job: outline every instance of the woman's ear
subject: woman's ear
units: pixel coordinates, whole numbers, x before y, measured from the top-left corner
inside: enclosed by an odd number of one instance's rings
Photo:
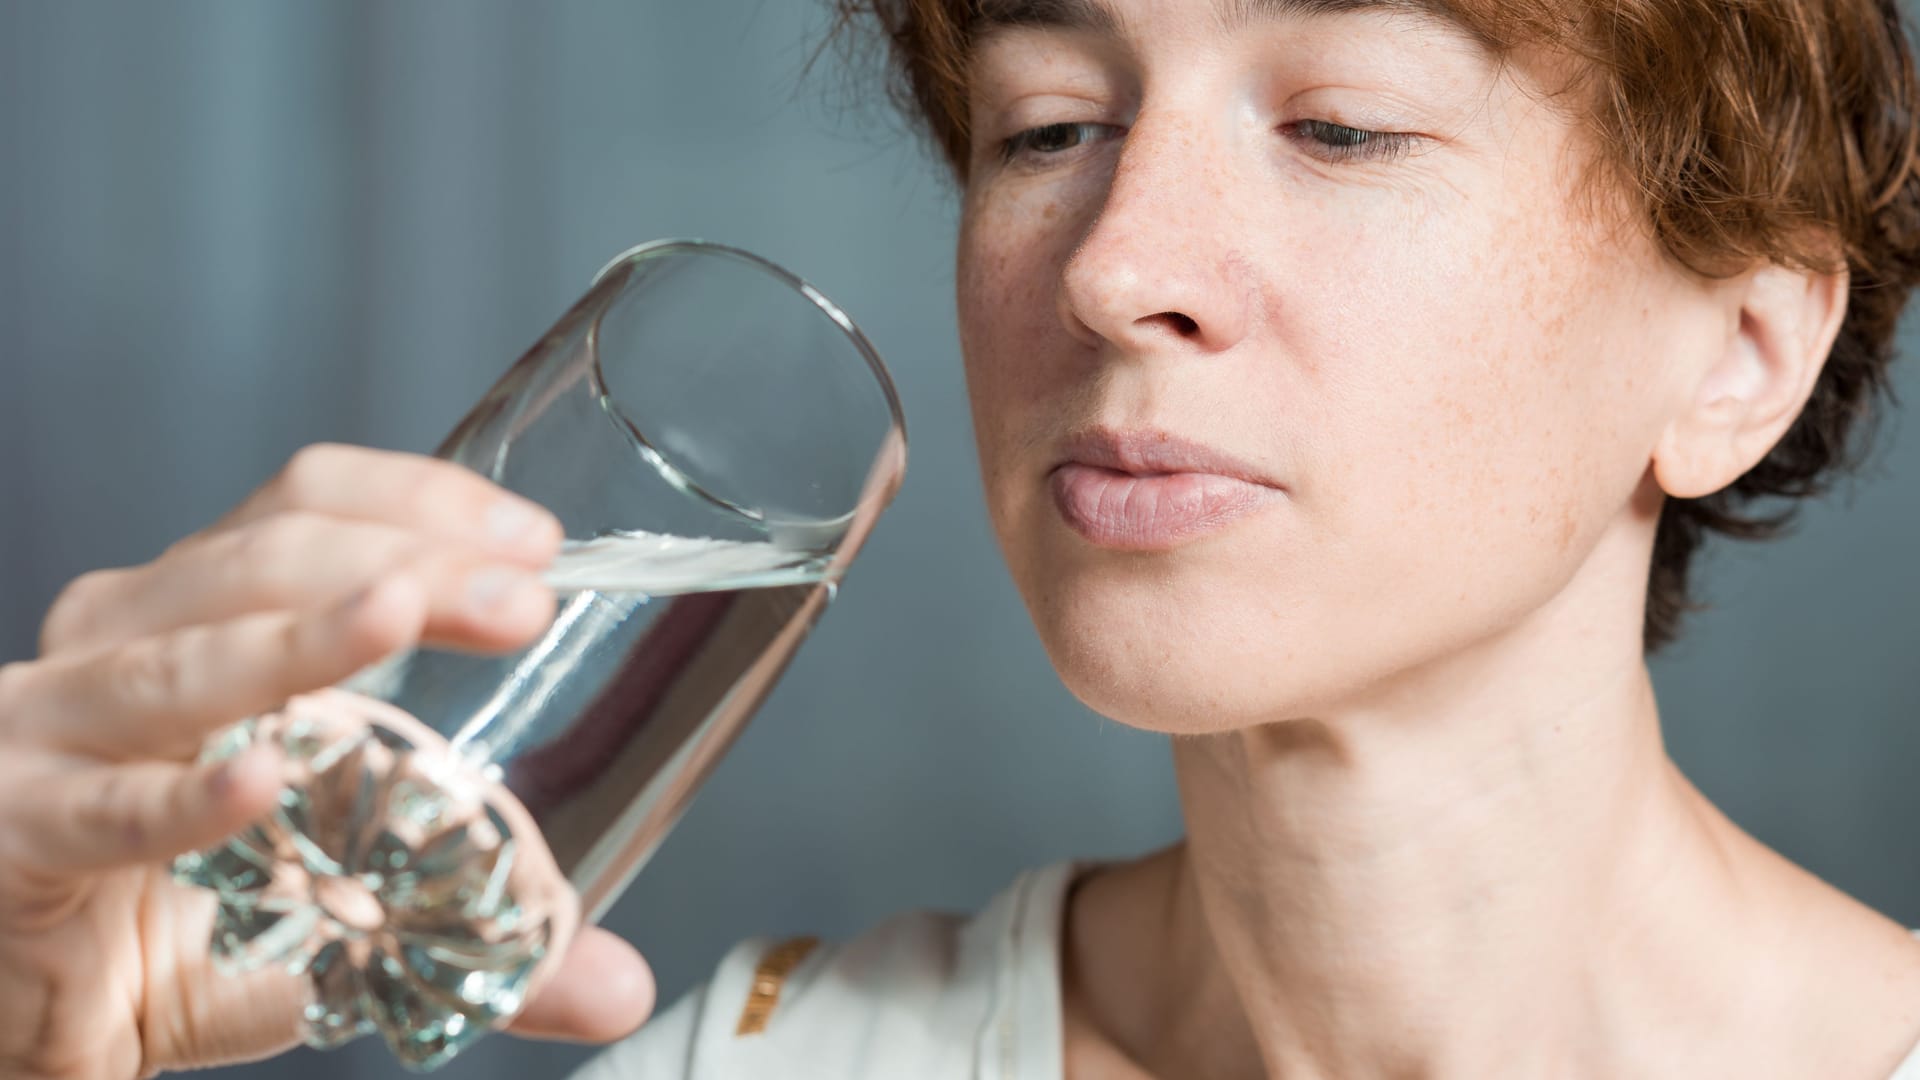
[[[1844,271],[1822,273],[1769,264],[1728,282],[1728,332],[1721,352],[1704,368],[1684,409],[1667,426],[1654,450],[1653,469],[1656,481],[1668,495],[1680,498],[1702,497],[1725,488],[1762,460],[1784,436],[1809,399],[1845,316],[1849,275]]]

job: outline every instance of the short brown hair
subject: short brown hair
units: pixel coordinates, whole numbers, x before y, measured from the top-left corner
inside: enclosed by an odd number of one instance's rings
[[[1440,7],[1504,56],[1521,47],[1542,47],[1581,60],[1581,108],[1612,175],[1620,178],[1669,256],[1700,274],[1722,274],[1761,262],[1850,273],[1849,309],[1805,410],[1769,455],[1728,488],[1702,498],[1668,500],[1656,533],[1643,634],[1649,653],[1670,642],[1690,608],[1688,567],[1709,532],[1753,540],[1775,535],[1791,522],[1800,499],[1820,493],[1862,456],[1864,424],[1891,393],[1887,378],[1898,317],[1920,274],[1920,188],[1915,123],[1920,101],[1906,33],[1895,0],[1621,0],[1599,6],[1574,0],[1445,0]],[[958,181],[965,183],[968,159],[967,72],[972,36],[985,0],[837,0],[844,27],[863,22],[879,31],[889,45],[896,100],[930,137]]]

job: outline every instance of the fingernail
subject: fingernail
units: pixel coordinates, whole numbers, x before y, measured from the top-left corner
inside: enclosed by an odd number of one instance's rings
[[[519,588],[526,582],[527,575],[505,567],[495,567],[476,572],[470,580],[468,587],[468,601],[471,609],[478,613],[487,614],[496,611]]]
[[[488,511],[487,528],[490,535],[496,541],[510,544],[522,541],[544,528],[548,515],[542,510],[519,499],[508,498],[496,502]]]

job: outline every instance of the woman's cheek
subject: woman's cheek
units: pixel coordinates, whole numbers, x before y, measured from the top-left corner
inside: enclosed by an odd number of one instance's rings
[[[1022,265],[1017,248],[976,220],[964,227],[956,278],[961,348],[983,487],[989,512],[998,530],[1005,531],[1018,515],[1018,445],[1031,437],[1044,345],[1034,311],[1037,297],[1032,267]]]
[[[1022,213],[984,207],[970,215],[963,226],[957,281],[962,349],[977,422],[1013,423],[1040,406],[1050,386],[1068,376],[1074,350],[1083,348],[1066,334],[1057,314],[1056,291],[1060,268],[1049,257],[1050,238]]]

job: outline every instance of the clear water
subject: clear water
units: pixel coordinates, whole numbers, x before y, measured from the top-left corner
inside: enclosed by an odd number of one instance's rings
[[[408,1067],[430,1070],[518,1012],[582,918],[595,919],[659,841],[831,595],[824,557],[771,545],[626,532],[568,545],[547,575],[560,597],[558,615],[542,638],[513,656],[482,656],[426,649],[411,651],[363,672],[338,689],[296,699],[281,711],[239,724],[208,748],[211,756],[227,756],[258,740],[277,742],[288,760],[288,784],[277,812],[219,849],[182,857],[175,875],[222,898],[211,947],[218,962],[234,970],[280,965],[314,984],[305,1029],[308,1043],[325,1048],[365,1034],[380,1034]]]

